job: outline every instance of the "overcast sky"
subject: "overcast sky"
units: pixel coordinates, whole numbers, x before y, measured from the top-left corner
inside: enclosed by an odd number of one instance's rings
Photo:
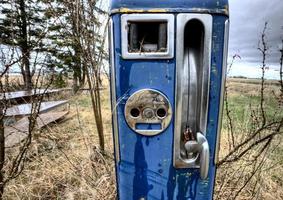
[[[275,79],[279,79],[279,54],[278,50],[280,46],[283,35],[283,0],[230,0],[230,29],[229,52],[230,59],[235,54],[241,55],[241,60],[237,60],[229,76],[241,75],[254,78],[261,76],[259,68],[261,59],[260,53],[257,49],[261,33],[263,29],[266,20],[268,23],[267,40],[270,48],[268,58],[268,65],[270,68],[267,73],[267,78]]]

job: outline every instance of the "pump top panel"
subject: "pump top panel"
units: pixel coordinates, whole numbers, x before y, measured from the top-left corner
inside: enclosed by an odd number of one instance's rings
[[[168,13],[172,12],[177,13],[184,13],[188,12],[193,13],[202,13],[219,14],[228,15],[229,13],[228,0],[153,0],[155,1],[149,0],[112,0],[110,4],[110,14],[119,13],[138,13],[136,12],[143,13],[147,12],[150,13]]]

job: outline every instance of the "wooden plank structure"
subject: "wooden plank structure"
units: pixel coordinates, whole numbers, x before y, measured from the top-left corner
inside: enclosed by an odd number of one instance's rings
[[[5,111],[5,116],[8,117],[19,117],[23,116],[30,115],[32,111],[32,104],[21,104],[23,105],[19,105],[11,107],[12,108],[7,108],[6,113]],[[42,102],[40,108],[39,112],[42,113],[47,112],[63,105],[67,104],[69,102],[66,100],[62,100],[64,101],[56,101]]]
[[[23,118],[13,125],[5,127],[5,148],[9,148],[13,147],[22,141],[28,136],[29,130],[29,121],[28,117]],[[39,115],[36,121],[36,129],[40,129],[48,125],[48,124],[56,122],[61,119],[65,117],[68,113],[68,111],[63,111],[59,112],[52,112],[40,114]]]
[[[25,91],[18,91],[14,92],[0,93],[0,101],[4,100],[4,99],[8,101],[24,102],[28,102],[34,97],[41,95],[45,95],[49,96],[49,95],[71,90],[72,89],[66,88],[62,88],[64,89],[40,89]]]
[[[5,120],[8,122],[12,120],[13,124],[6,125],[4,130],[5,134],[5,147],[8,148],[12,147],[16,145],[22,141],[28,136],[29,130],[29,125],[30,121],[28,115],[32,115],[32,109],[33,103],[28,103],[22,104],[20,103],[27,102],[31,102],[34,97],[41,95],[48,95],[65,91],[70,89],[38,89],[36,90],[24,91],[20,91],[5,93],[0,93],[0,101],[7,100],[5,101],[16,102],[17,105],[10,107],[5,110]],[[59,107],[61,107],[69,103],[67,100],[62,100],[60,101],[53,101],[41,102],[39,112],[36,121],[35,129],[40,129],[46,126],[51,123],[56,122],[64,117],[69,111],[69,107],[63,111],[59,111]]]

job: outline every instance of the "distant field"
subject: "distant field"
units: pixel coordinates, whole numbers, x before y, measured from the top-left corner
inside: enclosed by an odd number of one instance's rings
[[[250,131],[258,119],[254,117],[252,119],[251,115],[260,116],[261,111],[260,106],[261,100],[260,96],[261,88],[261,80],[257,79],[247,79],[229,78],[226,83],[228,94],[228,103],[230,111],[230,115],[232,119],[234,134],[237,141],[241,142],[244,135],[248,135]],[[283,180],[282,176],[283,172],[283,152],[282,135],[275,138],[270,148],[275,149],[268,153],[265,169],[263,173],[256,176],[260,176],[260,182],[257,187],[248,186],[236,199],[262,199],[264,200],[283,199]],[[278,81],[266,80],[264,88],[264,108],[267,121],[280,120],[283,118],[283,107],[279,103],[280,99],[282,103],[282,95],[280,98],[280,89]],[[231,174],[231,176],[236,177],[223,185],[223,175],[227,170],[223,169],[218,170],[218,178],[216,188],[222,187],[222,191],[219,199],[232,199],[231,191],[237,191],[241,185],[234,185],[235,179],[241,179],[248,175],[249,169],[247,163],[242,166],[231,166],[235,170],[235,174]],[[226,112],[224,108],[223,125],[221,136],[220,153],[220,159],[229,151],[228,139],[228,122]],[[258,198],[251,198],[251,194],[256,190],[258,193]],[[246,174],[241,172],[242,169],[246,169]],[[250,182],[258,182],[256,178]],[[239,165],[242,162],[238,162],[235,164]],[[237,170],[239,174],[237,177]]]
[[[235,114],[239,117],[237,119],[241,120],[242,122],[246,120],[245,113],[250,111],[250,107],[255,108],[259,106],[260,102],[260,97],[261,81],[258,79],[235,79],[233,78],[228,80],[226,85],[228,89],[228,100],[234,114]],[[275,81],[267,80],[265,84],[264,89],[265,106],[267,110],[267,114],[270,118],[274,117],[274,113],[278,113],[278,117],[283,117],[283,112],[278,112],[278,101],[280,90],[279,85],[279,81]]]
[[[261,83],[261,79],[256,79],[240,78],[228,78],[228,81],[231,82],[241,83],[252,84],[256,84],[256,85]],[[278,80],[265,80],[265,84],[268,85],[274,85],[279,86],[280,84]]]

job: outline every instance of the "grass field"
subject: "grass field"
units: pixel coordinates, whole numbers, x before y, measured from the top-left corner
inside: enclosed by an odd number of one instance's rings
[[[256,122],[254,120],[261,120],[250,116],[252,115],[260,118],[261,114],[261,110],[260,106],[261,100],[261,84],[260,80],[238,79],[229,79],[227,84],[228,92],[228,103],[232,120],[235,138],[240,144],[244,137],[248,135]],[[265,199],[270,200],[277,199],[283,199],[283,181],[282,177],[283,171],[283,160],[282,129],[281,131],[281,135],[277,136],[273,141],[265,155],[265,163],[260,173],[255,175],[251,181],[239,195],[236,199]],[[229,165],[229,169],[225,166],[219,169],[217,173],[218,181],[217,179],[216,190],[221,195],[217,195],[218,199],[234,199],[234,191],[237,191],[241,186],[242,188],[241,182],[248,178],[251,172],[252,164],[246,160],[247,156],[239,161]],[[265,116],[267,121],[280,120],[283,118],[283,114],[282,103],[281,106],[278,102],[280,96],[280,90],[277,81],[267,81],[264,88],[264,104]],[[228,120],[225,108],[224,110],[223,125],[220,149],[220,159],[229,152],[228,138]],[[229,176],[233,179],[235,180],[229,180]],[[252,157],[252,150],[250,157]],[[227,179],[225,183],[224,179]],[[221,192],[218,191],[220,188]]]
[[[71,112],[66,119],[59,124],[55,124],[39,132],[35,132],[33,143],[27,159],[26,165],[22,175],[8,184],[5,191],[4,199],[101,199],[115,199],[116,194],[114,165],[112,157],[113,147],[112,140],[111,117],[111,113],[108,90],[103,90],[102,100],[107,156],[102,156],[98,150],[98,137],[95,130],[95,124],[91,107],[90,97],[86,94],[81,94],[74,97],[71,101]],[[228,81],[230,107],[233,112],[233,119],[239,132],[245,132],[249,124],[249,109],[252,107],[257,108],[259,104],[259,84],[253,81],[232,79]],[[270,153],[269,165],[274,167],[265,172],[266,177],[262,182],[262,191],[264,199],[283,199],[283,182],[282,178],[283,170],[283,146],[280,144],[275,152]],[[277,117],[279,118],[283,116],[282,110],[278,110],[276,99],[273,94],[278,92],[278,86],[275,84],[269,84],[265,91],[267,95],[266,104],[268,117]],[[223,123],[220,158],[227,152],[227,139],[226,135],[227,129],[226,118],[224,118]],[[238,199],[250,199],[247,191],[238,197]],[[11,149],[8,153],[10,158],[15,154]],[[234,190],[228,184],[225,190]],[[218,177],[221,177],[222,169],[218,173]],[[218,185],[221,181],[217,180]],[[222,199],[226,198],[224,194]],[[277,140],[281,140],[280,136]]]

